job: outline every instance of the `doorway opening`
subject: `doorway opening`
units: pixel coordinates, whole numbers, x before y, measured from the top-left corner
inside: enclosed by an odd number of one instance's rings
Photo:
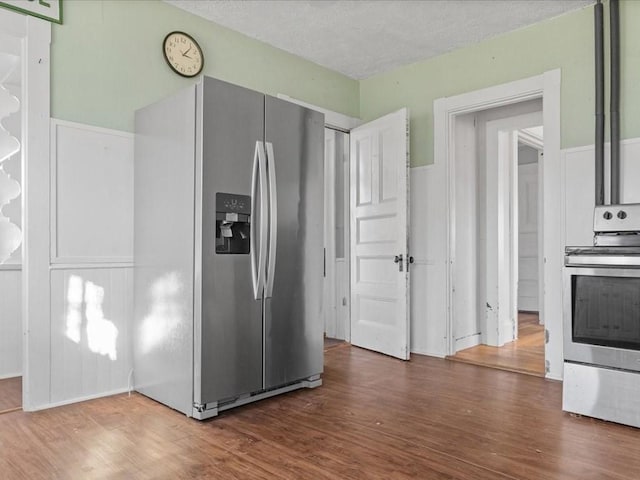
[[[454,96],[434,100],[434,151],[435,165],[445,178],[444,201],[444,220],[442,240],[433,247],[434,252],[441,252],[445,260],[445,267],[441,275],[446,294],[440,308],[442,321],[437,322],[437,331],[442,333],[442,356],[452,356],[458,351],[464,338],[456,334],[455,324],[463,307],[470,311],[477,307],[484,296],[484,316],[476,314],[475,321],[491,319],[494,327],[472,332],[478,345],[483,334],[500,342],[516,335],[517,306],[509,279],[515,273],[510,270],[512,249],[509,255],[505,254],[505,225],[510,219],[510,202],[498,199],[508,192],[509,180],[515,180],[502,174],[487,175],[485,179],[486,199],[492,203],[485,205],[485,212],[495,212],[486,216],[486,233],[493,236],[483,239],[487,249],[479,249],[481,254],[494,256],[484,262],[488,266],[493,266],[491,278],[487,273],[484,295],[479,295],[471,302],[461,302],[461,286],[477,284],[478,269],[470,273],[463,257],[474,258],[473,253],[463,251],[459,241],[466,231],[460,231],[460,222],[469,215],[459,217],[459,180],[467,171],[474,172],[473,167],[462,171],[457,157],[475,138],[475,127],[469,115],[500,107],[523,104],[532,100],[542,103],[542,120],[529,126],[542,125],[544,132],[544,153],[540,163],[538,204],[542,219],[539,231],[539,249],[542,267],[540,278],[539,318],[544,322],[544,346],[545,378],[562,379],[563,364],[562,347],[562,264],[562,172],[560,154],[560,96],[561,72],[556,69],[531,77]],[[500,142],[487,144],[487,148],[517,149],[513,134],[509,134],[509,128],[501,126],[498,121],[493,126]],[[498,159],[506,156],[495,154],[486,156],[497,167]],[[468,142],[458,142],[459,135],[466,136]],[[525,111],[510,115],[524,115]],[[493,218],[494,226],[488,222]]]
[[[325,337],[325,350],[347,344],[350,339],[349,290],[349,148],[349,133],[330,127],[325,127],[325,203],[324,208],[325,254],[324,309]]]
[[[456,171],[463,172],[456,180],[456,228],[461,233],[457,238],[456,250],[458,254],[454,328],[455,350],[450,359],[539,376],[545,375],[544,340],[544,327],[541,323],[539,300],[542,296],[540,279],[543,268],[540,250],[542,217],[542,193],[538,175],[544,149],[541,100],[537,99],[473,113],[461,118],[462,128],[457,132],[456,143],[462,147],[456,155]],[[464,132],[464,125],[473,126],[475,136]],[[464,275],[465,270],[473,275]]]
[[[352,129],[348,137],[342,133],[328,132],[326,148],[326,220],[326,273],[325,308],[328,329],[333,329],[338,338],[347,340],[354,345],[405,360],[410,357],[409,324],[409,272],[412,261],[408,248],[408,181],[408,110],[404,108],[371,121]]]

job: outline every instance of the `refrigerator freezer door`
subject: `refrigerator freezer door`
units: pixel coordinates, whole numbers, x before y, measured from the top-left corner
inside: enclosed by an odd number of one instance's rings
[[[253,232],[259,229],[261,204],[254,196],[261,197],[260,186],[252,193],[252,179],[256,141],[263,141],[264,103],[262,94],[206,77],[202,91],[202,261],[202,304],[199,346],[200,358],[194,360],[200,363],[200,389],[196,388],[196,403],[205,404],[232,398],[262,389],[262,351],[263,345],[262,322],[262,298],[255,299],[251,256],[251,252],[243,254],[216,254],[216,241],[221,242],[220,236],[243,231],[233,227],[234,215],[225,216],[225,233],[216,228],[216,193],[229,194],[218,198],[238,198],[236,196],[253,196],[254,210],[249,221],[254,225]],[[252,240],[251,245],[259,248],[259,243]]]
[[[268,262],[267,279],[267,289],[271,294],[265,301],[265,388],[271,388],[321,373],[323,368],[323,321],[322,314],[323,262],[323,161],[324,115],[272,97],[265,96],[265,140],[269,175],[276,175],[269,183],[276,186],[277,217],[273,217],[269,228],[278,230],[272,236],[278,239],[274,250],[268,251],[271,259],[275,253],[275,262]]]

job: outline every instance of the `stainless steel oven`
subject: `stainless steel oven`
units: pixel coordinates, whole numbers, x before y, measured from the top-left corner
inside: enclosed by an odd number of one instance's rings
[[[564,295],[564,357],[566,361],[611,368],[633,371],[640,371],[640,247],[567,247],[565,259]]]
[[[564,286],[564,347],[563,410],[602,419],[640,427],[640,306],[640,204],[625,203],[630,194],[622,189],[620,126],[620,57],[619,0],[608,1],[610,22],[610,127],[610,179],[605,183],[604,44],[603,4],[599,0],[594,7],[595,43],[595,184],[594,247],[566,247]]]

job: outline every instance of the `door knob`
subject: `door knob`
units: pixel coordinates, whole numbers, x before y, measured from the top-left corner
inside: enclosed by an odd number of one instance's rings
[[[402,272],[403,270],[403,256],[401,253],[400,255],[396,255],[393,262],[398,264],[399,271]]]

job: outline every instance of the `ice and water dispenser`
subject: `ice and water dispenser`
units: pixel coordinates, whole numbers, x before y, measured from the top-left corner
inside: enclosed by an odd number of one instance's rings
[[[221,254],[250,254],[250,247],[251,197],[246,195],[240,195],[224,193],[216,193],[216,253]]]

